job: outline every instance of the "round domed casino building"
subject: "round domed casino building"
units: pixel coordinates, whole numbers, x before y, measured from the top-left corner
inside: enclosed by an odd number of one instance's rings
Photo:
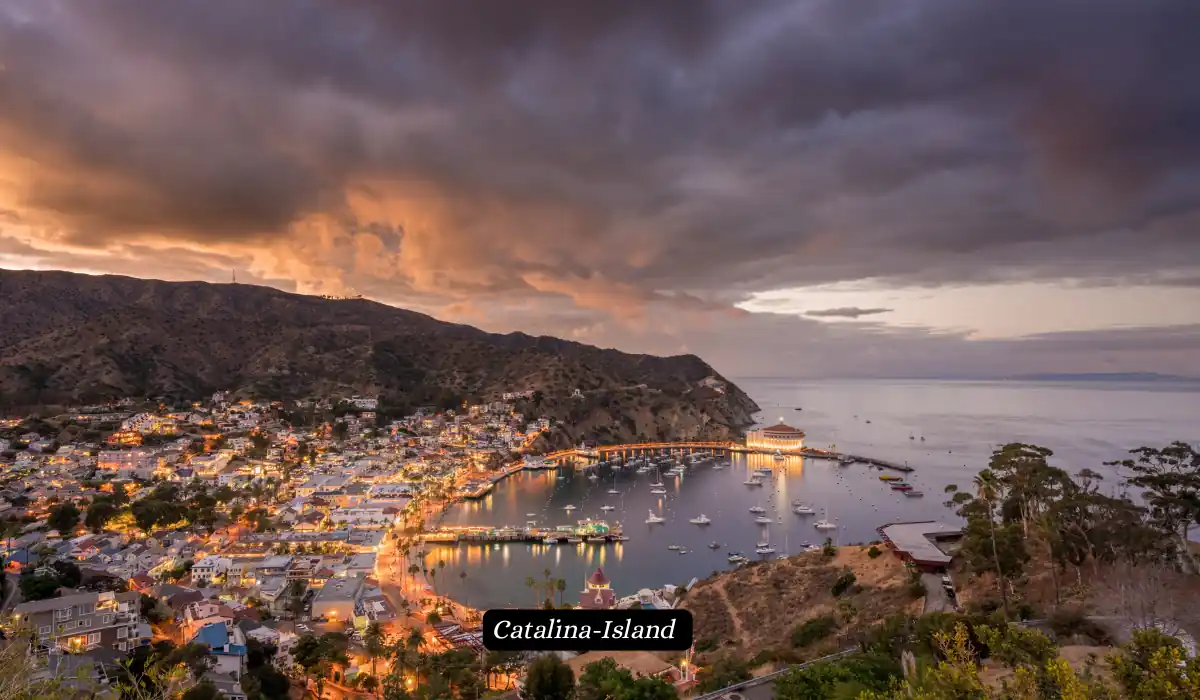
[[[778,451],[782,453],[803,451],[805,434],[802,430],[784,424],[781,419],[780,423],[772,426],[755,429],[748,432],[745,443],[748,448],[767,451]]]

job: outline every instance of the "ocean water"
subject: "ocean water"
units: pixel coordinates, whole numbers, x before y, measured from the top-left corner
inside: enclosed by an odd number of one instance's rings
[[[967,485],[997,445],[1009,442],[1034,443],[1054,450],[1053,463],[1074,473],[1086,467],[1106,475],[1105,488],[1115,492],[1123,474],[1103,462],[1125,458],[1129,449],[1144,445],[1162,446],[1176,439],[1200,443],[1200,384],[1101,382],[1089,383],[925,381],[801,381],[785,379],[735,379],[761,405],[761,423],[785,422],[806,431],[808,445],[907,463],[917,470],[907,479],[926,496],[907,499],[878,480],[879,472],[860,465],[841,467],[830,461],[790,458],[780,464],[764,454],[736,456],[731,467],[716,471],[708,464],[693,468],[680,479],[666,479],[668,495],[649,494],[654,475],[601,469],[595,482],[574,469],[522,473],[503,481],[486,499],[457,505],[446,514],[446,524],[519,525],[531,519],[550,525],[568,524],[587,516],[620,524],[630,541],[612,545],[554,545],[530,544],[429,546],[425,557],[432,567],[442,560],[439,589],[473,606],[496,607],[533,604],[536,594],[525,585],[527,576],[562,578],[568,583],[563,599],[577,602],[585,577],[602,566],[620,596],[641,588],[677,584],[729,567],[728,553],[736,550],[752,558],[755,544],[766,538],[781,554],[797,552],[805,543],[819,544],[827,535],[842,544],[877,539],[876,528],[890,522],[956,518],[943,503],[947,484]],[[760,488],[742,483],[757,466],[770,466],[776,475]],[[817,532],[811,524],[825,512],[840,526],[833,532]],[[797,499],[819,511],[815,516],[796,516],[790,508]],[[762,506],[774,523],[768,526],[755,524],[751,506]],[[648,511],[668,519],[664,524],[646,525]],[[687,522],[702,513],[714,521],[703,527]],[[690,551],[681,555],[666,548],[675,543]],[[600,511],[608,503],[617,510]],[[605,493],[615,487],[621,495]]]

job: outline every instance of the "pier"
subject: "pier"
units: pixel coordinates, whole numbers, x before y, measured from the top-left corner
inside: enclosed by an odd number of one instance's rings
[[[626,540],[619,526],[610,527],[602,521],[585,521],[576,525],[544,526],[529,525],[521,527],[457,526],[446,526],[418,535],[419,539],[428,543],[548,543],[552,539],[555,543],[596,544],[610,544]]]
[[[547,464],[555,464],[567,459],[602,460],[618,457],[626,458],[644,455],[680,455],[704,452],[720,455],[727,455],[735,453],[772,454],[775,450],[749,447],[744,444],[732,441],[696,441],[692,442],[665,442],[621,444],[569,449],[547,454],[543,457]],[[822,459],[847,463],[861,463],[872,467],[908,473],[915,471],[914,467],[876,458],[805,447],[800,450],[780,451],[786,457],[803,457],[813,459]]]

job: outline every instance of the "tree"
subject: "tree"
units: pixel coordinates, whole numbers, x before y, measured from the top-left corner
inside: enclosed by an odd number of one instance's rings
[[[71,533],[78,524],[80,520],[80,512],[73,502],[66,502],[55,507],[50,510],[47,519],[47,525],[51,528],[65,535]]]
[[[58,597],[59,581],[57,575],[44,573],[40,574],[29,570],[22,573],[18,583],[21,594],[25,600],[30,601],[42,600]]]
[[[574,674],[570,668],[556,656],[550,654],[537,657],[528,667],[522,697],[526,700],[569,700],[572,696],[575,684]]]
[[[369,624],[363,636],[364,648],[371,665],[371,676],[376,676],[376,662],[378,658],[386,657],[388,651],[383,630],[379,622],[374,622]]]
[[[84,523],[93,533],[98,533],[102,532],[107,523],[119,513],[120,509],[110,498],[104,497],[96,497],[88,507],[84,519]]]
[[[555,582],[555,588],[558,593],[559,597],[559,601],[560,607],[563,603],[563,598],[566,588],[566,581],[562,578],[558,578]]]
[[[1140,447],[1130,452],[1137,457],[1113,463],[1131,470],[1136,475],[1128,480],[1131,485],[1144,489],[1151,516],[1163,530],[1175,538],[1179,555],[1191,573],[1200,573],[1200,568],[1188,545],[1191,528],[1200,524],[1200,453],[1188,443],[1177,441],[1163,448]]]
[[[701,693],[709,693],[749,679],[753,676],[749,664],[733,656],[726,655],[719,658],[712,664],[703,668],[698,672],[697,677],[699,682],[698,689]],[[584,682],[582,676],[579,685]]]
[[[180,700],[221,700],[225,697],[216,687],[212,682],[206,679],[201,681],[189,689],[181,695]]]

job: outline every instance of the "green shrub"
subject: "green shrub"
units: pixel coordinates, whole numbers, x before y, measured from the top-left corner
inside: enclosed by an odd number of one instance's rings
[[[835,617],[828,615],[824,615],[806,621],[794,628],[791,634],[791,641],[793,648],[802,648],[830,636],[838,627],[838,623]]]
[[[832,595],[836,597],[840,596],[853,586],[856,582],[856,577],[853,571],[847,570],[838,577],[831,589]]]
[[[869,558],[873,559],[878,557],[883,553],[876,545],[871,545],[867,553]]]

